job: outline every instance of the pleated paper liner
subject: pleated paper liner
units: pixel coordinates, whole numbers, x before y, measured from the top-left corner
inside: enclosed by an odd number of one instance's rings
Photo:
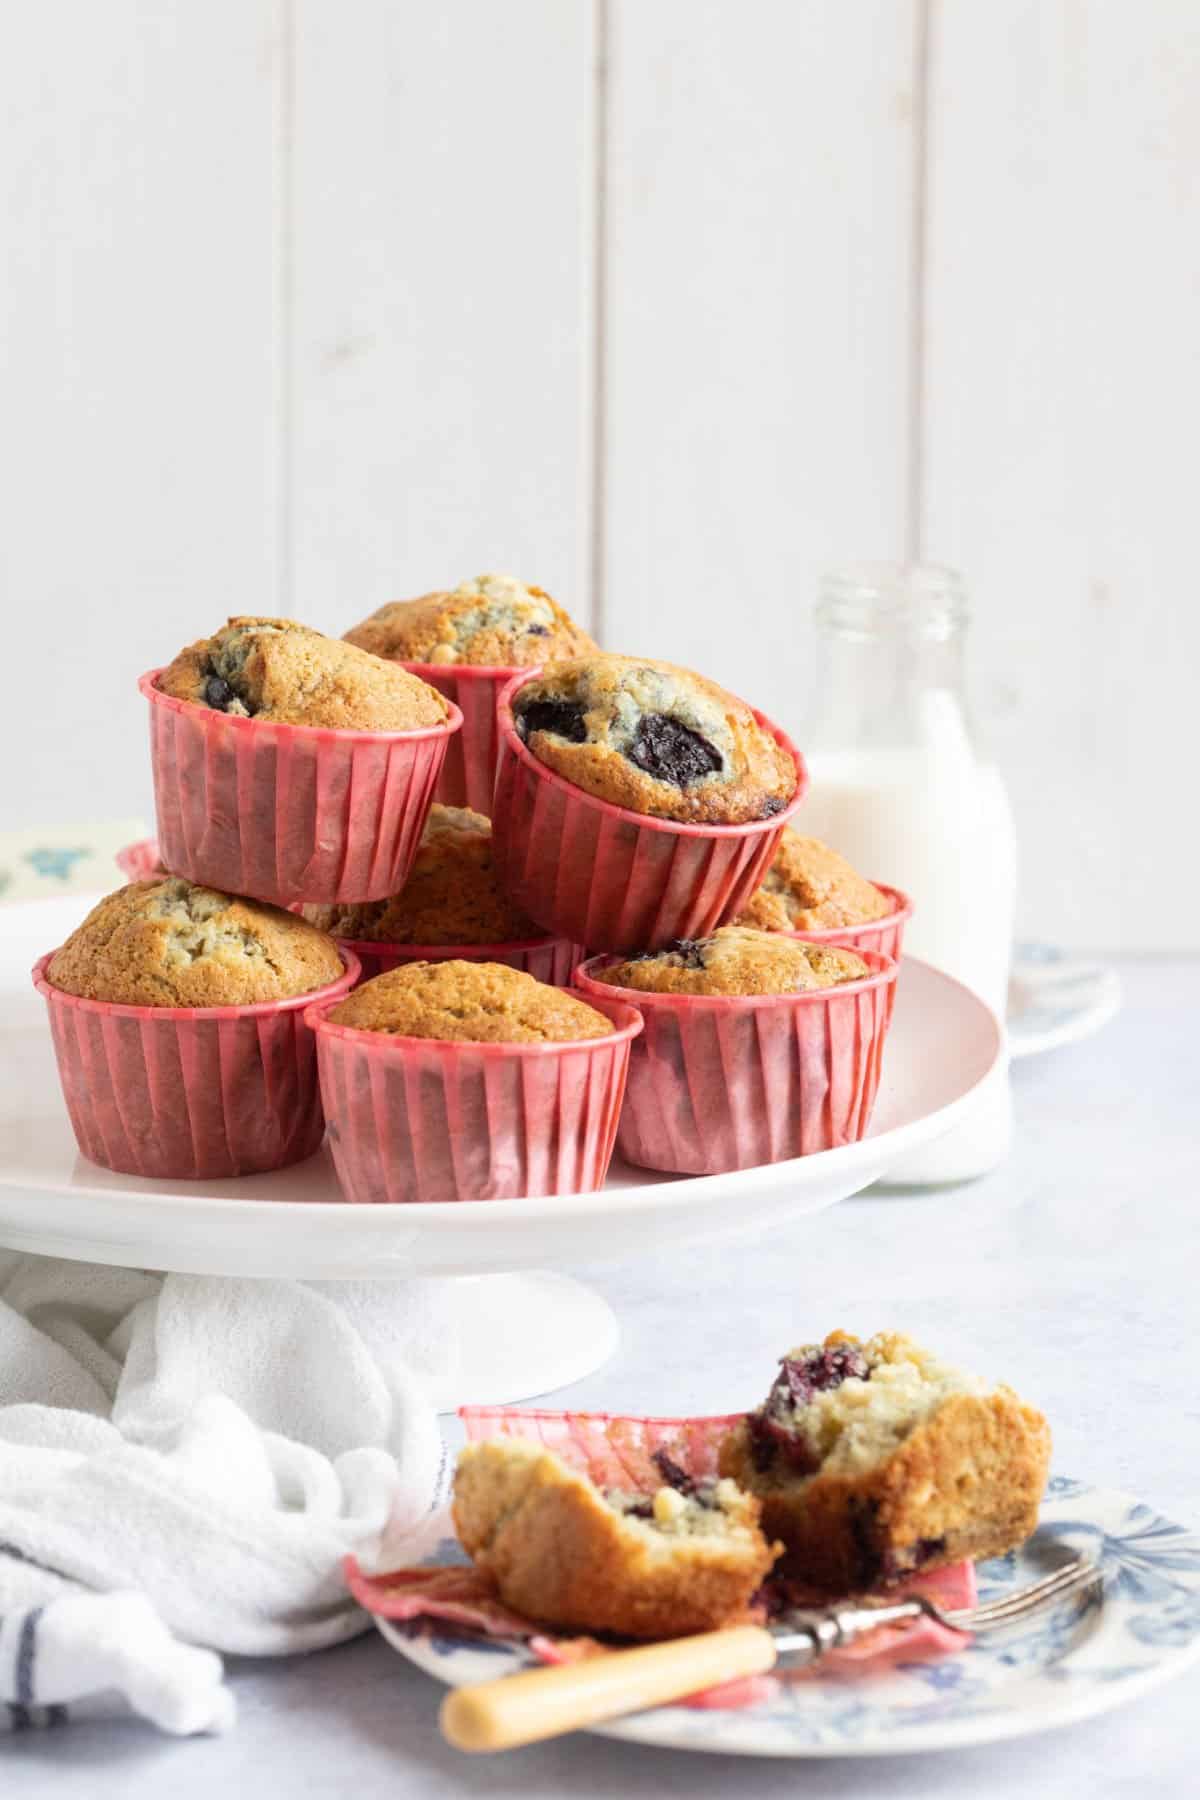
[[[897,966],[890,958],[864,950],[870,974],[862,980],[788,994],[741,996],[646,993],[593,980],[609,957],[591,958],[576,971],[575,986],[592,1005],[604,994],[623,997],[642,1012],[646,1029],[633,1049],[618,1138],[621,1155],[638,1166],[697,1176],[745,1169],[839,1147],[866,1135],[877,1088]]]
[[[128,883],[164,876],[167,872],[162,863],[157,840],[150,838],[133,843],[118,851],[115,859],[118,867]]]
[[[657,949],[676,939],[702,937],[738,912],[772,861],[783,829],[803,800],[808,778],[802,758],[785,734],[757,711],[754,716],[795,762],[797,785],[792,798],[779,814],[733,827],[685,824],[634,813],[585,793],[539,762],[521,741],[513,724],[512,703],[518,689],[539,672],[525,669],[509,683],[497,702],[500,754],[492,808],[493,856],[499,879],[510,897],[545,929],[596,949],[639,951]]]
[[[549,985],[569,988],[575,968],[589,955],[586,949],[560,938],[548,936],[527,941],[481,945],[413,945],[373,940],[338,940],[356,956],[362,968],[361,980],[365,981],[398,966],[418,961],[434,962],[456,960],[498,963],[524,972]]]
[[[587,1192],[602,1187],[612,1154],[632,1041],[641,1029],[641,1017],[633,1008],[610,995],[593,1003],[615,1026],[610,1036],[549,1043],[481,1043],[408,1037],[346,1027],[328,1019],[329,1004],[313,1005],[305,1016],[317,1034],[320,1078],[333,1158],[345,1199],[355,1203],[456,1202]]]
[[[163,863],[172,873],[219,890],[288,906],[296,902],[351,903],[388,898],[402,888],[416,853],[448,745],[462,722],[456,707],[445,723],[407,732],[375,732],[322,729],[237,717],[160,693],[155,670],[141,677],[139,686],[150,705],[151,749],[159,845]]]
[[[490,818],[499,750],[497,702],[502,691],[516,677],[530,672],[516,667],[485,665],[453,665],[407,662],[401,665],[440,692],[462,712],[462,729],[450,743],[434,796],[442,804],[471,808]]]
[[[303,995],[240,1007],[173,1008],[108,1003],[66,994],[52,984],[46,972],[54,951],[41,958],[33,971],[34,984],[46,1000],[63,1092],[76,1140],[85,1158],[117,1172],[156,1179],[212,1179],[266,1172],[301,1160],[317,1151],[324,1133],[314,1036],[303,1015],[314,998],[334,1004],[351,990],[358,976],[357,959],[343,950],[344,973],[336,982]]]

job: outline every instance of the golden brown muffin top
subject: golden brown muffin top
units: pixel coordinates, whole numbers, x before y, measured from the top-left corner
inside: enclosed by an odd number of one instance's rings
[[[419,962],[399,966],[361,985],[327,1015],[331,1021],[344,1026],[402,1036],[461,1041],[508,1043],[556,1042],[596,1038],[611,1034],[615,1028],[607,1017],[565,991],[542,983],[527,974],[499,964],[451,960],[437,963]]]
[[[505,574],[486,574],[465,582],[452,591],[437,591],[411,600],[390,602],[345,634],[346,640],[378,655],[400,661],[453,665],[525,667],[585,654],[597,648],[591,639],[547,593]]]
[[[513,707],[516,729],[536,758],[584,791],[631,811],[686,823],[741,824],[782,812],[795,791],[797,776],[792,757],[758,724],[748,706],[706,678],[666,663],[623,656],[599,655],[556,665],[518,691]]]
[[[382,901],[336,906],[305,906],[303,916],[341,939],[424,945],[467,945],[512,943],[543,937],[544,931],[508,899],[498,885],[493,864],[490,820],[473,810],[433,804],[410,874],[401,893]]]
[[[55,954],[47,970],[50,982],[66,993],[111,1003],[171,1007],[237,1006],[294,997],[328,985],[343,974],[342,960],[332,939],[301,918],[262,902],[230,896],[169,875],[130,884],[103,898]]]
[[[865,960],[850,949],[811,944],[742,926],[723,926],[707,938],[684,941],[659,952],[609,964],[591,971],[593,978],[616,987],[646,992],[705,995],[753,995],[784,994],[831,987],[863,978],[871,972]]]
[[[808,931],[854,926],[884,917],[894,909],[894,902],[854,869],[846,859],[817,839],[804,836],[785,826],[776,855],[760,887],[750,897],[735,923],[776,931]]]
[[[234,617],[214,634],[183,649],[159,677],[157,686],[163,693],[236,716],[303,726],[368,731],[405,731],[439,725],[448,718],[446,699],[414,675],[361,649],[287,619]]]

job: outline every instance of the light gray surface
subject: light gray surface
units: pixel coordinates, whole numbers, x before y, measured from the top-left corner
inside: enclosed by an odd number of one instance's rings
[[[859,1198],[762,1240],[661,1257],[643,1267],[581,1271],[614,1303],[624,1326],[622,1350],[610,1365],[553,1402],[657,1412],[730,1410],[754,1399],[781,1348],[834,1327],[907,1329],[945,1353],[1005,1379],[1043,1406],[1055,1428],[1057,1470],[1136,1492],[1179,1521],[1200,1525],[1200,1427],[1193,1380],[1200,1338],[1196,1297],[1200,1163],[1193,1015],[1200,1003],[1200,961],[1125,962],[1126,1012],[1095,1041],[1027,1062],[1014,1070],[1019,1139],[1008,1167],[982,1183],[933,1195]],[[475,1763],[442,1745],[434,1723],[441,1690],[372,1636],[290,1664],[244,1663],[233,1670],[242,1715],[232,1737],[174,1743],[137,1724],[84,1725],[0,1742],[0,1774],[27,1800],[212,1800],[212,1795],[315,1796],[579,1795],[788,1795],[980,1800],[1020,1792],[1023,1799],[1193,1796],[1200,1788],[1200,1679],[1194,1674],[1108,1718],[1026,1741],[917,1759],[769,1764],[636,1748],[584,1736]]]

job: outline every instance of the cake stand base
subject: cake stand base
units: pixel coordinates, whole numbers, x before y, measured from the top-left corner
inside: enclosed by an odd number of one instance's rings
[[[616,1316],[603,1298],[571,1277],[545,1271],[530,1272],[451,1278],[397,1284],[401,1290],[419,1287],[425,1342],[435,1344],[421,1378],[428,1396],[439,1411],[450,1411],[463,1404],[500,1404],[531,1399],[561,1389],[597,1369],[612,1356],[620,1340]]]

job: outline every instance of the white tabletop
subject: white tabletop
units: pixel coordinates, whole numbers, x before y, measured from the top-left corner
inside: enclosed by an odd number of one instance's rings
[[[1182,1523],[1200,1523],[1200,1426],[1194,1378],[1200,1339],[1196,1300],[1200,1151],[1192,1006],[1200,1006],[1200,961],[1160,959],[1122,964],[1127,1010],[1095,1041],[1024,1062],[1014,1070],[1019,1139],[1008,1166],[983,1182],[933,1195],[861,1197],[757,1241],[724,1244],[633,1267],[577,1270],[609,1297],[623,1322],[623,1345],[611,1365],[556,1397],[554,1403],[662,1413],[734,1409],[754,1401],[782,1347],[840,1326],[864,1333],[892,1326],[1013,1385],[1052,1419],[1057,1471],[1136,1492]],[[284,1663],[234,1663],[240,1722],[228,1739],[172,1741],[137,1723],[94,1724],[0,1740],[0,1769],[22,1799],[211,1800],[214,1794],[278,1797],[497,1795],[548,1796],[775,1795],[826,1797],[1042,1797],[1194,1796],[1200,1788],[1200,1678],[1192,1675],[1112,1716],[1038,1738],[916,1760],[761,1763],[645,1749],[584,1736],[476,1762],[444,1747],[434,1723],[441,1690],[370,1634],[344,1647]]]

